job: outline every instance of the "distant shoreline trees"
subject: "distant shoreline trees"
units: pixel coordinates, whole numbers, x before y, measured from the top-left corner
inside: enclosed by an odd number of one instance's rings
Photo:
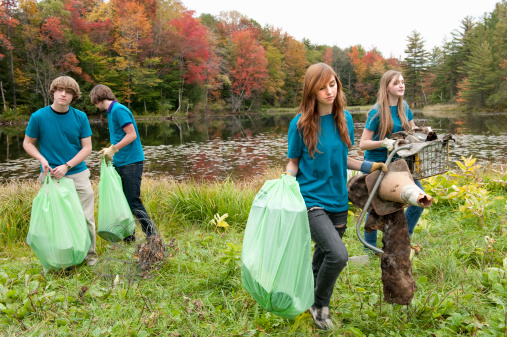
[[[3,0],[0,4],[0,86],[3,107],[0,112],[30,113],[50,102],[49,85],[54,77],[65,74],[76,78],[85,92],[98,83],[103,83],[113,88],[121,100],[138,113],[196,112],[222,110],[237,112],[260,108],[297,106],[301,93],[304,73],[309,64],[320,62],[330,64],[339,74],[350,106],[374,104],[379,78],[388,69],[403,70],[407,85],[406,98],[413,106],[441,103],[459,103],[471,108],[507,109],[507,0],[500,0],[492,11],[476,21],[469,17],[463,18],[460,28],[452,32],[452,40],[430,51],[425,50],[423,35],[414,30],[406,39],[405,59],[385,58],[377,49],[365,50],[360,44],[343,49],[336,46],[314,45],[307,39],[299,41],[280,29],[269,26],[261,27],[257,22],[238,12],[224,12],[217,16],[203,14],[198,18],[178,0]],[[89,113],[97,112],[84,94],[77,107]]]

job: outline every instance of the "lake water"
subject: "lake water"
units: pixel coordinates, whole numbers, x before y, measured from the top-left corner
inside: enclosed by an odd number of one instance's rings
[[[229,176],[234,179],[242,179],[261,174],[269,167],[285,167],[287,160],[286,156],[288,126],[295,113],[288,114],[259,114],[206,118],[176,121],[137,121],[145,154],[145,176],[169,176],[179,180],[193,178],[198,179],[223,179]],[[416,126],[430,126],[441,136],[450,133],[457,140],[450,150],[451,161],[459,160],[461,156],[475,156],[481,164],[491,163],[495,166],[507,166],[507,113],[468,115],[453,113],[422,113],[414,112]],[[11,179],[34,179],[39,173],[39,163],[27,155],[22,147],[25,125],[10,127],[0,127],[0,181]],[[98,177],[100,165],[98,151],[109,144],[107,124],[91,121],[93,153],[86,161],[92,173],[92,178]],[[355,136],[355,144],[349,153],[352,156],[361,160],[364,153],[358,147],[366,116],[364,112],[353,113]]]

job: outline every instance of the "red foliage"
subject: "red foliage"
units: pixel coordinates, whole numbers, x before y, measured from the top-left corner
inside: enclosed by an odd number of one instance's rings
[[[13,18],[10,14],[11,10],[14,6],[13,0],[3,0],[0,5],[0,25],[5,26],[3,25],[14,27],[18,25],[19,21]],[[8,36],[7,36],[0,32],[0,46],[5,46],[8,50],[12,50],[13,48]],[[4,55],[0,53],[0,59],[4,57]]]
[[[80,35],[87,33],[89,29],[87,21],[84,17],[86,10],[85,4],[80,0],[67,0],[64,5],[65,9],[70,12],[71,15],[70,22],[73,33]]]
[[[40,32],[42,38],[49,46],[54,42],[59,42],[63,40],[64,36],[64,31],[65,27],[61,23],[59,18],[49,17],[46,21],[42,26]]]
[[[60,65],[61,70],[67,72],[69,71],[77,75],[81,75],[82,73],[82,68],[78,67],[79,61],[74,53],[71,52],[64,55]]]
[[[322,62],[330,66],[332,66],[333,58],[333,53],[331,48],[329,47],[328,46],[326,50],[324,53],[322,58]]]
[[[201,85],[206,78],[205,68],[206,69],[205,63],[210,57],[210,45],[208,39],[208,32],[206,27],[201,24],[200,20],[193,17],[194,11],[185,11],[181,17],[170,21],[169,25],[173,27],[177,33],[174,37],[175,46],[182,62],[184,62],[185,76],[186,84],[197,83]]]
[[[233,49],[232,54],[234,63],[231,68],[231,84],[234,93],[241,97],[249,98],[254,91],[261,90],[267,77],[267,68],[268,62],[266,58],[264,49],[255,39],[250,30],[242,30],[231,34],[231,41],[233,45]]]

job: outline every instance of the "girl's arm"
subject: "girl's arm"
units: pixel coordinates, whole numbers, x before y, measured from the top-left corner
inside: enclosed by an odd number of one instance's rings
[[[409,124],[412,129],[415,128],[416,128],[416,126],[414,120],[410,120],[412,121],[409,121]]]
[[[374,134],[374,132],[365,128],[363,131],[360,142],[359,146],[361,150],[371,150],[379,148],[383,146],[382,142],[381,140],[377,141],[372,140],[372,138]]]
[[[360,171],[361,167],[361,166],[363,162],[353,158],[349,157],[347,157],[347,169],[353,170]]]
[[[290,158],[286,168],[286,171],[292,173],[293,176],[295,177],[297,174],[299,170],[299,163],[300,159],[298,158]]]
[[[353,170],[360,171],[364,173],[370,173],[376,170],[381,170],[385,172],[387,171],[387,167],[384,163],[380,162],[371,162],[366,160],[362,161],[349,157],[347,157],[347,169]]]

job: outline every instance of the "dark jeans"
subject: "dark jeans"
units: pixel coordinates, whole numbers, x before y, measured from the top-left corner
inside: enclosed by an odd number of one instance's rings
[[[155,226],[147,213],[140,197],[140,192],[143,169],[143,161],[134,163],[115,168],[122,180],[123,190],[132,213],[141,225],[142,229],[146,235],[148,237],[156,234],[155,230]],[[135,240],[135,231],[132,236],[124,239],[126,241]]]
[[[329,306],[330,301],[337,278],[346,265],[348,260],[348,252],[342,240],[343,235],[346,229],[347,217],[347,211],[338,213],[328,212],[322,209],[317,209],[309,207],[308,214],[311,235],[312,239],[315,243],[312,265],[315,286],[314,291],[314,305],[317,307]],[[339,229],[334,226],[345,225]]]

